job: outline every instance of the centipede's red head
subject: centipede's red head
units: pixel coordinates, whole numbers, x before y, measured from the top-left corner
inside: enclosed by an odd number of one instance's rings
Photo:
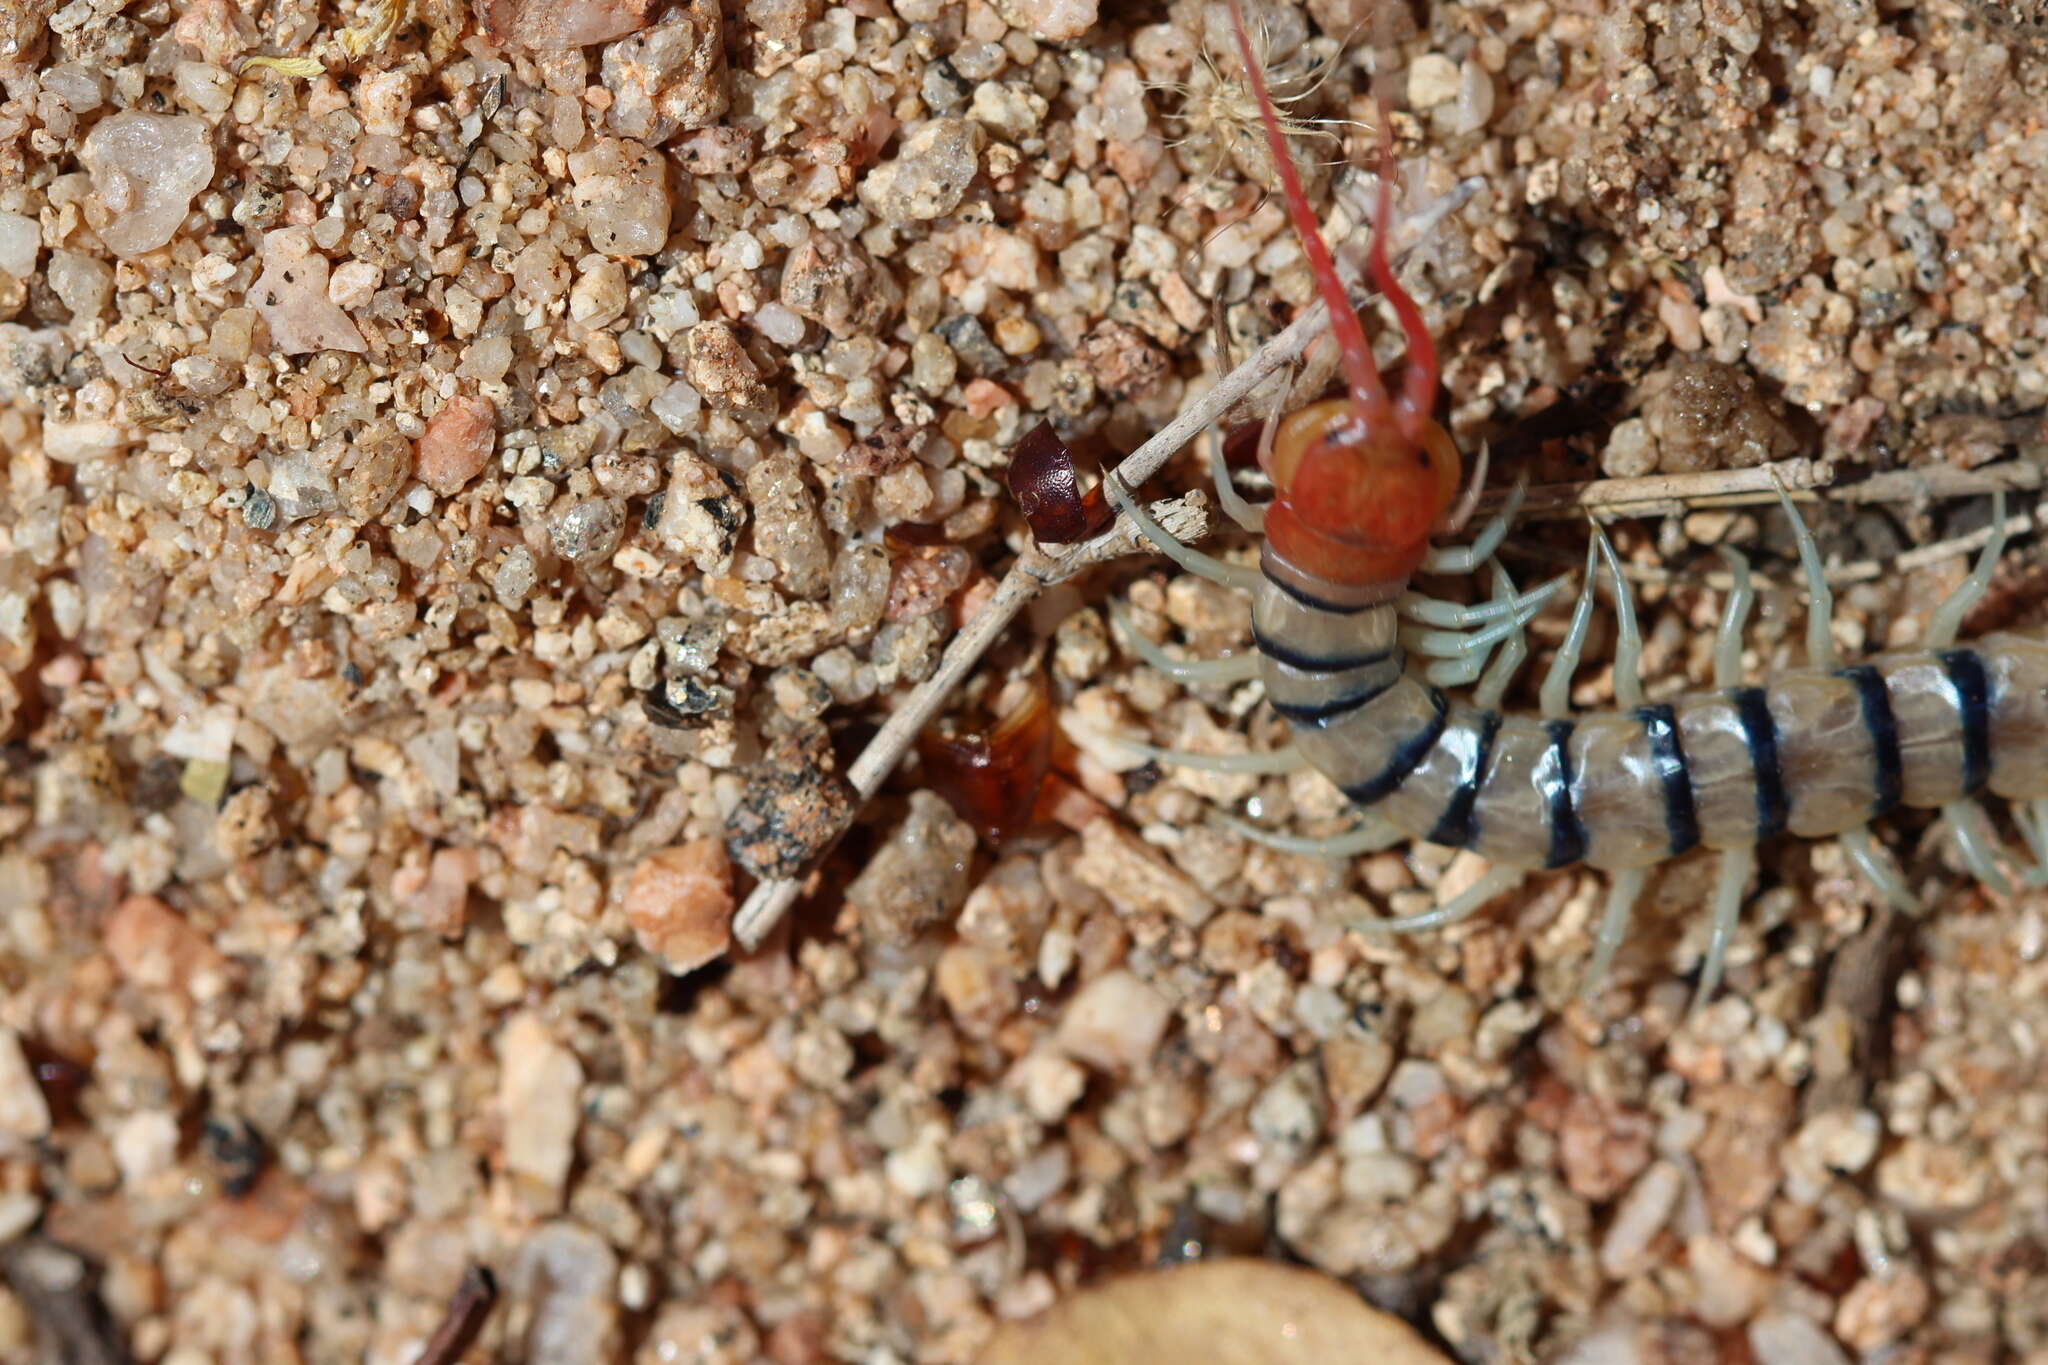
[[[1381,166],[1370,265],[1375,283],[1394,309],[1408,346],[1400,394],[1390,397],[1297,175],[1237,1],[1230,0],[1236,36],[1290,215],[1330,315],[1348,384],[1349,395],[1312,404],[1282,420],[1264,462],[1277,492],[1264,517],[1269,549],[1298,571],[1349,587],[1404,582],[1428,551],[1430,534],[1457,499],[1462,465],[1451,439],[1430,417],[1439,379],[1436,352],[1419,310],[1395,277],[1387,255],[1393,159],[1387,107],[1380,108]]]

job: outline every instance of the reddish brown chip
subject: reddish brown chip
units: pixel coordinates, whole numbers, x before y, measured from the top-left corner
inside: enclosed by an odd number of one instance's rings
[[[946,734],[928,730],[918,741],[926,781],[993,845],[1031,824],[1040,788],[1050,768],[1054,733],[1052,705],[1043,673],[1032,677],[1030,690],[1021,703],[993,723],[985,733]]]
[[[1099,484],[1083,493],[1070,450],[1048,422],[1042,422],[1023,437],[1012,452],[1007,484],[1035,537],[1041,544],[1064,544],[1082,540],[1103,530],[1114,517]]]

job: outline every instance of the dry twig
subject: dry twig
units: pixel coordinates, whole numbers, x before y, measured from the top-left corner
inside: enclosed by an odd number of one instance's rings
[[[444,1318],[417,1358],[417,1365],[455,1365],[477,1339],[498,1295],[495,1277],[487,1267],[472,1264],[465,1272],[449,1304]]]

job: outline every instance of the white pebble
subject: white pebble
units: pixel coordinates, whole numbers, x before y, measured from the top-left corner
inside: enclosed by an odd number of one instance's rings
[[[188,211],[193,199],[212,182],[216,162],[209,127],[198,117],[147,114],[133,111],[112,115],[95,125],[80,151],[99,199],[114,216],[99,235],[108,248],[120,256],[139,256],[169,243]]]
[[[40,229],[36,220],[23,214],[0,211],[0,271],[24,281],[34,272],[41,245]]]
[[[6,1027],[0,1027],[0,1134],[27,1143],[42,1138],[50,1131],[51,1116],[46,1102],[16,1035]]]
[[[519,1014],[506,1024],[500,1036],[501,1073],[498,1094],[504,1127],[504,1161],[509,1172],[533,1185],[541,1195],[558,1204],[573,1159],[575,1138],[581,1114],[580,1093],[585,1075],[575,1054],[555,1041],[546,1020],[532,1011]]]
[[[111,1143],[113,1157],[122,1174],[123,1183],[132,1189],[171,1167],[175,1161],[180,1131],[175,1117],[168,1112],[151,1110],[135,1113],[122,1120],[114,1132]]]
[[[1457,64],[1441,54],[1431,53],[1417,58],[1410,67],[1407,79],[1407,93],[1410,103],[1417,108],[1432,108],[1458,97],[1460,80]]]
[[[1084,1063],[1106,1071],[1133,1066],[1153,1056],[1172,1012],[1167,1001],[1151,986],[1124,969],[1109,971],[1083,985],[1067,1008],[1058,1028],[1058,1041],[1067,1052]]]

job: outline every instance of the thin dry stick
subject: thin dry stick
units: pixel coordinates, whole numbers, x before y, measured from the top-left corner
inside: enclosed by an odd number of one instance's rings
[[[1008,572],[972,622],[945,651],[935,672],[893,713],[848,770],[847,779],[856,792],[855,810],[873,795],[960,682],[1016,616],[1044,588],[1090,566],[1136,549],[1136,535],[1120,516],[1107,532],[1057,556],[1029,549]],[[1320,302],[1190,404],[1120,464],[1114,474],[1134,489],[1149,480],[1172,456],[1280,368],[1297,359],[1328,326],[1328,312]],[[781,878],[759,882],[737,913],[732,930],[743,947],[755,947],[784,915],[801,890],[800,880]],[[1476,178],[1461,183],[1402,223],[1402,255],[1476,193],[1480,183]],[[1153,510],[1186,540],[1200,537],[1184,533],[1189,514],[1200,515],[1199,504],[1182,502]]]
[[[488,1267],[473,1264],[465,1272],[448,1306],[442,1321],[417,1358],[418,1365],[455,1365],[477,1339],[499,1295],[495,1279]]]

